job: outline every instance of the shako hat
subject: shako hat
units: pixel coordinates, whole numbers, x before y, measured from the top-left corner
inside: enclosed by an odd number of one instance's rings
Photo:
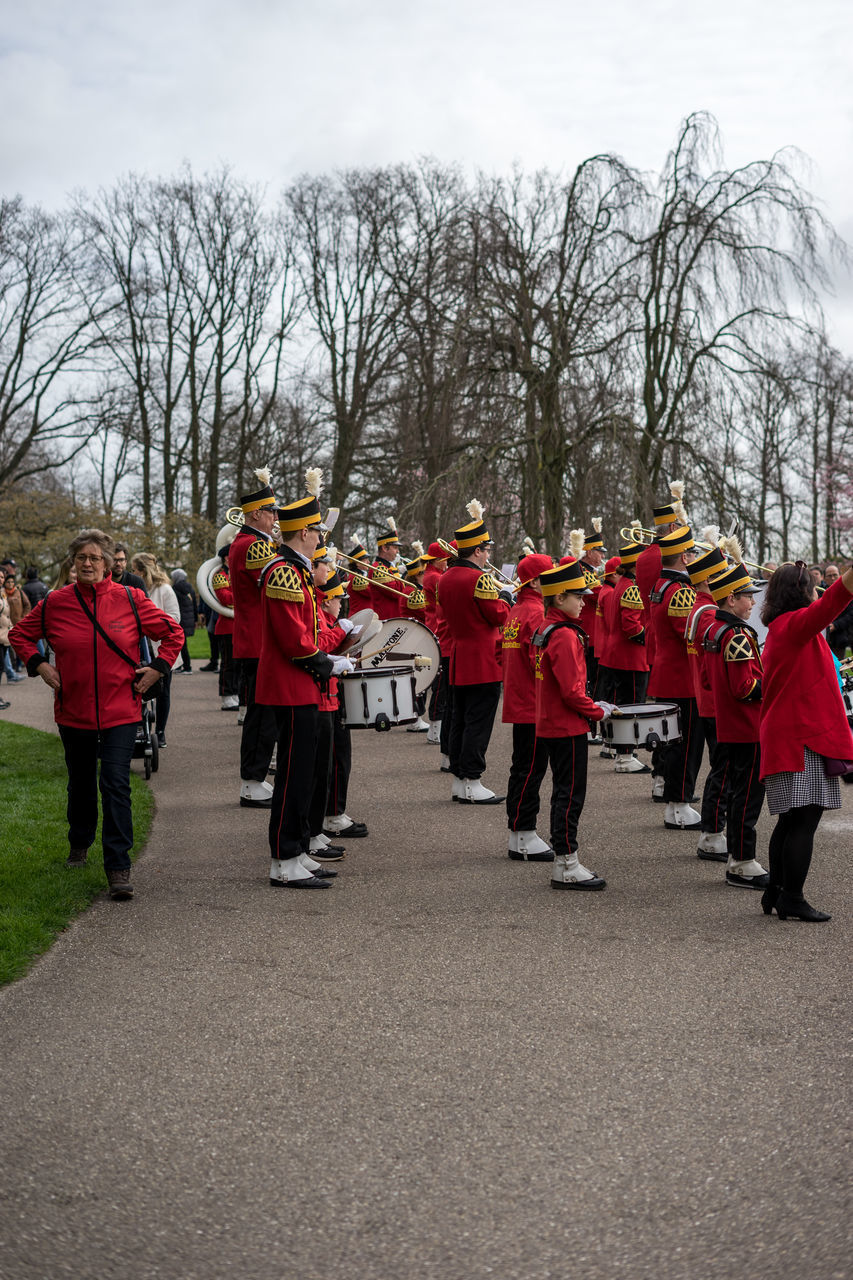
[[[284,538],[304,528],[313,527],[324,533],[329,531],[323,522],[318,499],[322,482],[322,471],[316,468],[312,468],[305,472],[305,484],[308,491],[306,496],[278,508],[277,515],[280,529]]]
[[[694,542],[691,529],[687,526],[683,526],[658,539],[663,559],[677,556],[693,548]]]
[[[760,590],[760,586],[753,581],[742,564],[736,563],[725,571],[710,579],[708,584],[714,600],[718,603],[728,597],[731,593],[742,594],[755,594]]]
[[[377,548],[380,549],[394,545],[399,546],[400,542],[397,530],[395,517],[389,516],[386,520],[388,532],[379,534],[376,540]]]
[[[704,551],[688,566],[688,574],[693,585],[697,585],[716,575],[720,574],[725,571],[728,561],[720,548],[715,545]]]
[[[361,543],[361,535],[357,533],[352,536],[350,546],[349,559],[358,561],[363,560],[367,561],[369,558],[368,552]]]
[[[340,571],[337,571],[330,575],[325,584],[315,586],[317,593],[325,599],[340,597],[347,598],[346,588],[347,580]]]
[[[586,585],[586,578],[582,567],[578,560],[569,560],[539,574],[541,590],[544,597],[551,597],[569,591],[582,595],[591,594]]]
[[[587,551],[598,549],[603,549],[604,545],[601,535],[602,520],[600,516],[592,518],[592,527],[593,531],[585,534],[584,541],[584,550]]]
[[[466,506],[467,513],[472,517],[471,522],[456,530],[454,536],[457,548],[464,551],[492,541],[483,519],[485,509],[479,501],[471,500]]]
[[[260,509],[275,506],[275,496],[270,484],[270,472],[268,468],[258,468],[254,473],[261,487],[254,492],[244,495],[240,499],[240,505],[245,517]]]
[[[424,571],[427,565],[427,561],[422,542],[417,539],[411,543],[412,549],[415,553],[413,558],[407,562],[404,575],[407,580],[415,578]]]
[[[634,565],[637,561],[642,553],[645,549],[645,544],[637,542],[629,542],[619,548],[619,560],[622,565]]]

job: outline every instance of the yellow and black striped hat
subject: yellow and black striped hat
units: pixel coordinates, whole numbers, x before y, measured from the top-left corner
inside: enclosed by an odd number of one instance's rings
[[[279,508],[277,512],[279,527],[286,540],[287,536],[305,528],[314,527],[324,534],[328,532],[327,525],[323,523],[319,500],[319,496],[322,480],[322,472],[316,468],[312,468],[305,472],[305,483],[308,491],[306,496]]]
[[[666,558],[679,555],[693,548],[694,542],[691,529],[687,526],[683,526],[670,533],[661,537],[657,540],[661,550],[662,557]]]
[[[400,546],[400,540],[396,526],[396,520],[392,515],[386,518],[387,531],[378,535],[377,536],[376,542],[378,550],[395,545]]]
[[[270,471],[266,468],[255,469],[255,475],[261,486],[259,489],[240,498],[240,505],[245,517],[260,509],[275,506],[275,496],[270,483]]]
[[[347,580],[338,570],[334,574],[330,575],[325,584],[315,586],[317,593],[324,599],[329,599],[339,597],[347,598],[346,585],[347,587]]]
[[[671,503],[653,508],[653,523],[657,526],[673,523],[676,517],[674,504]]]
[[[472,518],[471,522],[454,531],[454,538],[458,549],[463,550],[470,549],[492,541],[483,519],[484,513],[484,508],[478,500],[472,500],[466,506],[466,510]]]
[[[691,582],[696,585],[715,575],[722,573],[726,568],[728,563],[725,556],[718,546],[713,546],[695,559],[688,567],[688,572]]]
[[[618,555],[621,564],[626,565],[635,564],[639,557],[645,549],[645,544],[636,542],[630,542],[619,548]]]
[[[710,579],[709,586],[712,596],[717,603],[725,599],[731,594],[755,594],[761,589],[751,578],[742,564],[736,563],[724,572]]]
[[[598,549],[603,549],[604,545],[601,533],[602,520],[599,516],[592,519],[592,532],[585,533],[584,542],[584,550],[587,551]]]
[[[557,565],[552,569],[543,571],[539,575],[540,587],[543,597],[549,597],[561,594],[568,591],[581,595],[592,594],[586,586],[586,577],[583,569],[578,560],[572,560],[567,563]]]

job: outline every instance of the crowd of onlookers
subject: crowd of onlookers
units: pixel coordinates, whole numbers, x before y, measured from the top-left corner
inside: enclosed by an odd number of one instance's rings
[[[116,543],[112,577],[116,583],[145,591],[152,601],[177,621],[184,631],[184,643],[180,657],[173,670],[183,673],[193,673],[188,641],[199,622],[199,606],[195,591],[185,571],[179,568],[168,575],[154,555],[143,551],[131,557],[126,544]],[[26,679],[21,662],[9,644],[9,630],[51,592],[76,581],[74,562],[66,557],[51,588],[46,585],[36,567],[28,567],[21,581],[18,565],[12,557],[0,561],[0,683],[4,673],[9,684]],[[157,730],[160,746],[166,746],[165,730],[169,715],[171,678],[161,681],[162,687],[157,699]],[[7,710],[11,704],[0,695],[0,710]]]

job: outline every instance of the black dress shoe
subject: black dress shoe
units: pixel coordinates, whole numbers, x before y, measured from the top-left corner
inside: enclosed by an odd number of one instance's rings
[[[775,904],[778,917],[782,920],[797,919],[806,922],[825,922],[830,920],[831,916],[814,908],[802,897],[795,897],[781,890]]]
[[[771,884],[763,891],[761,902],[762,910],[765,915],[771,915],[781,891],[780,886]]]
[[[271,807],[271,797],[267,799],[256,799],[245,797],[241,797],[239,802],[241,807],[245,807],[257,809],[265,809],[269,810]]]
[[[555,857],[554,850],[549,850],[545,852],[524,855],[514,850],[508,850],[508,859],[515,860],[541,862],[553,862]]]
[[[368,836],[369,833],[365,823],[353,822],[350,826],[342,830],[335,830],[323,829],[322,833],[331,839],[344,838],[362,838]]]
[[[218,665],[213,663],[208,663],[199,668],[200,671],[205,672],[218,672]]]
[[[309,855],[314,861],[334,862],[342,860],[347,855],[343,846],[330,845],[321,850],[312,850]]]
[[[338,871],[330,868],[321,867],[312,872],[313,876],[318,879],[332,879],[338,876]]]
[[[270,877],[270,884],[275,887],[283,887],[311,889],[327,889],[332,887],[329,881],[313,875],[307,878],[294,880],[281,880]]]
[[[565,881],[552,879],[550,883],[552,889],[559,890],[592,891],[603,890],[606,886],[606,880],[595,876],[593,878],[581,881]]]
[[[727,885],[755,890],[763,890],[769,887],[769,874],[765,874],[751,877],[742,876],[731,870],[726,870],[726,881]]]

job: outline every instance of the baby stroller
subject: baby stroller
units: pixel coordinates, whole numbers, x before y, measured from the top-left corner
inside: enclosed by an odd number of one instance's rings
[[[137,728],[133,759],[143,759],[144,775],[147,781],[159,768],[159,747],[156,735],[156,725],[155,702],[152,696],[142,702],[141,718]],[[147,638],[141,637],[140,660],[144,663],[150,662],[150,654]]]
[[[156,736],[156,719],[153,701],[143,701],[142,706],[142,711],[140,723],[137,727],[133,758],[144,760],[144,774],[146,781],[150,779],[152,773],[157,773],[159,766],[159,748]]]

